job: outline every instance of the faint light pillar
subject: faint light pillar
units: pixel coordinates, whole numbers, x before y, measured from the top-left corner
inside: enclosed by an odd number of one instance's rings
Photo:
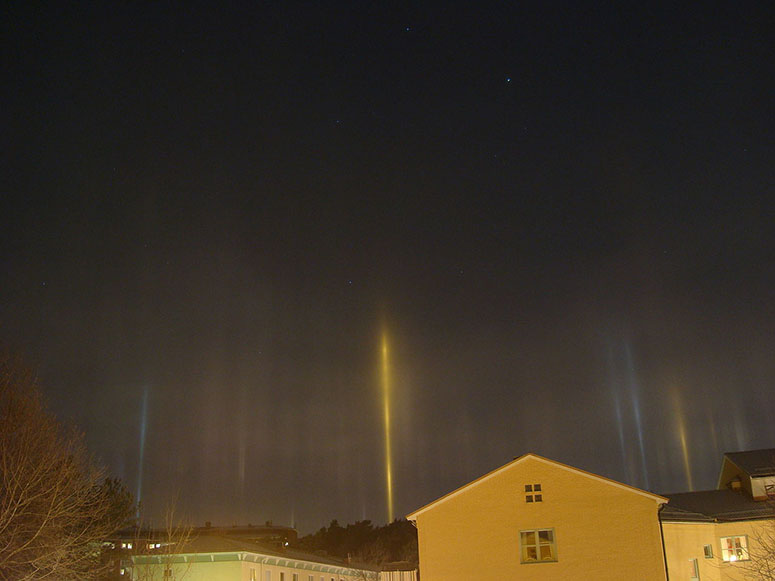
[[[386,479],[387,502],[388,514],[388,523],[392,522],[394,518],[393,501],[392,476],[392,455],[391,451],[390,416],[390,376],[389,353],[387,333],[383,328],[381,346],[381,371],[384,417],[385,453]]]

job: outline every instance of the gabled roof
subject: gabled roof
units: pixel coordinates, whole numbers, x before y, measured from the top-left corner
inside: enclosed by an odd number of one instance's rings
[[[724,522],[770,518],[775,516],[773,508],[766,503],[754,500],[744,494],[726,489],[669,494],[665,495],[669,500],[668,504],[663,506],[660,512],[661,521],[698,522]]]
[[[757,450],[725,453],[724,456],[747,474],[753,477],[775,475],[775,448]]]
[[[570,471],[576,474],[647,497],[660,504],[667,502],[667,498],[589,472],[552,460],[543,457],[533,453],[527,453],[502,466],[447,494],[407,515],[407,520],[414,521],[418,515],[456,496],[461,493],[482,483],[489,479],[530,459],[551,465],[560,469]]]

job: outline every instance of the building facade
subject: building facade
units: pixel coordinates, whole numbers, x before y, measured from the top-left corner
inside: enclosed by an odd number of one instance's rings
[[[741,581],[760,577],[758,567],[768,567],[775,575],[775,513],[772,508],[775,497],[775,448],[724,454],[717,489],[666,495],[670,500],[660,513],[662,524],[667,565],[671,580]]]
[[[418,528],[420,570],[422,581],[452,581],[525,579],[530,580],[577,579],[652,581],[667,578],[657,511],[666,498],[532,454],[526,454],[408,515]]]
[[[126,576],[134,581],[339,581],[416,581],[416,571],[402,571],[380,572],[376,567],[358,566],[316,555],[312,555],[288,549],[276,549],[240,539],[219,535],[200,535],[188,541],[182,546],[172,548],[162,547],[132,556],[125,569]]]

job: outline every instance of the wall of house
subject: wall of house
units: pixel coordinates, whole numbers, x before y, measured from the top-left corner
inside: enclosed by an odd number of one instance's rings
[[[747,536],[749,555],[755,558],[759,549],[757,539],[763,527],[773,525],[767,521],[740,521],[724,523],[677,523],[669,522],[663,523],[663,530],[669,577],[671,581],[689,580],[690,559],[697,559],[701,581],[742,581],[748,578],[746,575],[750,562],[723,562],[721,538],[742,535]],[[714,557],[707,559],[704,555],[704,545],[711,545]]]
[[[719,479],[718,488],[721,489],[729,488],[729,482],[735,478],[739,478],[741,483],[741,487],[749,496],[753,496],[752,486],[750,477],[735,464],[725,457],[722,462],[722,467]]]
[[[167,565],[147,563],[135,565],[132,569],[132,581],[167,581],[174,580],[197,581],[243,581],[241,562],[237,561],[223,562],[175,563],[169,565],[174,572],[174,577],[165,577],[164,572]]]
[[[210,562],[203,559],[190,563],[175,563],[171,564],[174,574],[173,578],[164,577],[164,571],[167,565],[156,563],[145,563],[136,565],[132,570],[132,581],[168,581],[175,580],[196,581],[251,581],[251,569],[256,571],[256,581],[280,581],[283,573],[282,581],[309,581],[311,575],[314,581],[377,581],[378,575],[374,573],[366,572],[362,575],[356,574],[342,574],[316,571],[290,566],[274,565],[246,560],[233,560]],[[299,575],[297,579],[293,579],[295,574]]]
[[[669,578],[676,581],[691,579],[690,572],[690,559],[697,559],[701,581],[721,581],[720,562],[720,548],[719,539],[716,535],[716,523],[675,523],[665,522],[663,526],[665,549]],[[713,552],[713,558],[707,560],[704,555],[704,545],[711,545]]]
[[[527,458],[472,486],[417,515],[421,581],[454,581],[519,579],[529,580],[578,579],[652,581],[666,578],[657,513],[659,504],[652,498],[536,459]],[[557,562],[520,563],[520,530],[554,529]],[[542,486],[543,502],[525,503],[525,484]]]
[[[771,494],[775,494],[772,490],[772,487],[775,487],[775,476],[769,476],[765,477],[755,477],[751,479],[753,497],[757,500],[766,500],[768,497],[768,492]],[[769,491],[766,489],[770,487]]]

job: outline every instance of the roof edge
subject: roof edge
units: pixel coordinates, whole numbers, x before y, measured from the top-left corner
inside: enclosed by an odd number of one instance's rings
[[[524,454],[505,464],[446,494],[414,511],[405,517],[410,521],[415,521],[418,515],[443,502],[459,494],[464,490],[470,487],[475,486],[495,476],[501,472],[529,458],[543,462],[565,470],[580,474],[589,478],[601,481],[607,484],[633,492],[654,500],[659,504],[667,503],[668,499],[662,496],[581,469],[546,458],[532,452]]]

